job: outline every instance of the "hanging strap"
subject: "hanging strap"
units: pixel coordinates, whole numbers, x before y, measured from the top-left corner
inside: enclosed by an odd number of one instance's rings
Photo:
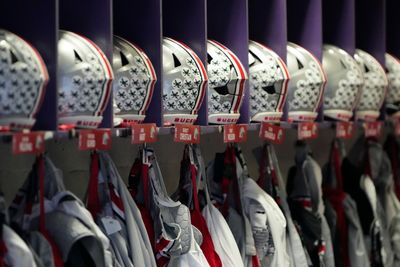
[[[46,228],[45,217],[46,216],[45,209],[45,161],[43,155],[39,155],[36,160],[37,176],[39,180],[39,203],[40,207],[39,222],[39,230],[48,241],[52,249],[54,262],[56,267],[63,267],[64,265],[61,254],[57,246],[51,237]]]
[[[87,208],[90,212],[91,213],[93,218],[96,219],[96,218],[101,211],[98,188],[98,184],[99,168],[100,168],[99,163],[99,156],[97,152],[93,151],[91,155],[90,177],[88,188],[87,199]]]
[[[192,147],[188,145],[187,149],[189,150],[187,151],[190,163],[190,169],[192,188],[193,200],[194,208],[195,210],[200,212],[200,209],[198,197],[198,189],[197,185],[198,181],[197,182],[198,172],[197,167],[195,162],[194,159],[193,151]]]
[[[198,182],[200,187],[202,187],[205,194],[206,201],[207,205],[208,203],[212,203],[211,200],[209,192],[208,180],[207,177],[205,164],[203,159],[201,155],[200,148],[196,145],[194,145],[193,148],[196,160],[199,168],[198,169]]]
[[[144,202],[146,209],[150,209],[150,201],[149,176],[149,165],[147,161],[147,160],[141,163],[141,171],[142,173],[141,178],[142,176],[143,190],[143,194]]]
[[[341,157],[339,147],[339,143],[338,145],[337,141],[336,139],[333,143],[332,150],[331,154],[334,171],[336,180],[337,189],[340,189],[338,190],[343,191],[343,179],[341,169]]]

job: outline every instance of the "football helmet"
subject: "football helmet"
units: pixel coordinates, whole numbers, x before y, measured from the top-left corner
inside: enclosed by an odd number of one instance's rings
[[[102,114],[108,102],[111,91],[111,87],[113,76],[112,67],[104,54],[95,43],[84,37],[74,33],[66,31],[60,31],[60,38],[58,44],[59,79],[58,100],[58,110],[59,124],[64,125],[71,125],[81,128],[97,128],[102,120]]]
[[[164,38],[163,43],[163,92],[164,124],[169,125],[182,123],[191,124],[195,122],[197,118],[197,113],[199,109],[205,93],[207,80],[208,80],[206,70],[199,57],[186,45],[170,38]]]
[[[356,119],[366,121],[375,121],[379,117],[380,113],[380,109],[382,105],[385,98],[388,82],[385,71],[378,61],[371,55],[364,51],[357,48],[354,57],[363,72],[364,78],[364,84],[360,98],[358,103],[356,107]]]
[[[134,123],[139,123],[143,121],[145,117],[145,113],[151,100],[155,83],[157,79],[155,71],[151,62],[147,56],[139,47],[120,37],[114,36],[113,42],[114,46],[113,53],[113,72],[115,76],[115,82],[113,83],[114,107],[114,121],[118,121],[125,124]],[[114,125],[117,126],[119,122]]]
[[[287,99],[288,111],[288,121],[312,121],[316,119],[318,115],[318,111],[326,82],[326,77],[319,60],[308,51],[302,47],[293,43],[288,43],[287,50],[287,65],[291,78],[289,82]]]
[[[290,78],[288,70],[283,60],[273,51],[267,47],[255,41],[249,41],[249,73],[250,95],[250,112],[252,121],[271,121],[273,122],[280,121],[283,113],[283,108],[286,97],[288,83]]]
[[[17,35],[6,30],[0,29],[0,127],[4,127],[7,129],[17,130],[22,129],[29,129],[35,124],[35,117],[40,107],[49,78],[46,66],[38,51],[27,42]]]
[[[208,116],[209,122],[215,124],[227,124],[236,123],[240,116],[239,110],[241,105],[245,87],[245,82],[248,77],[245,69],[235,54],[223,45],[213,40],[208,40],[207,47],[208,60],[208,65],[207,69],[209,77],[208,106],[209,115]]]
[[[344,50],[332,45],[324,45],[323,50],[323,55],[322,64],[327,76],[327,84],[324,93],[324,100],[323,104],[324,110],[324,116],[333,119],[343,121],[348,121],[352,118],[354,109],[357,103],[364,81],[362,72],[354,58]]]
[[[400,115],[400,60],[392,55],[386,52],[385,57],[385,62],[387,74],[388,82],[389,82],[388,87],[388,91],[386,97],[386,111],[389,116],[398,118]]]

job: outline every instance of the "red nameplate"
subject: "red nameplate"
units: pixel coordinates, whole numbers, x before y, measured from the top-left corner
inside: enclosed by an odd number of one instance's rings
[[[349,122],[337,122],[336,125],[336,136],[337,138],[346,139],[350,139],[353,137],[354,131],[353,123]]]
[[[242,143],[247,141],[247,135],[248,125],[244,124],[233,124],[229,125],[224,125],[224,143]]]
[[[302,140],[307,139],[316,139],[318,136],[318,127],[317,123],[313,122],[303,122],[298,124],[298,139]]]
[[[90,150],[94,149],[103,150],[107,150],[111,149],[112,140],[111,135],[111,130],[109,129],[97,129],[95,130],[80,130],[79,133],[79,150]]]
[[[44,153],[45,149],[45,145],[44,132],[31,132],[29,133],[17,133],[13,134],[12,145],[12,150],[13,154],[37,154]]]
[[[152,123],[148,123],[150,124],[135,124],[131,125],[132,135],[131,142],[132,144],[153,143],[157,141],[157,129],[156,124]]]
[[[380,137],[382,128],[382,122],[380,121],[377,121],[373,122],[367,122],[364,124],[364,128],[365,136],[368,137],[372,137],[376,138]]]
[[[175,126],[174,141],[177,142],[192,144],[199,144],[200,142],[200,126],[196,125],[182,124],[176,124]]]
[[[284,129],[277,125],[275,125],[268,123],[261,123],[261,125],[259,135],[260,138],[271,142],[275,144],[282,144],[285,138]]]

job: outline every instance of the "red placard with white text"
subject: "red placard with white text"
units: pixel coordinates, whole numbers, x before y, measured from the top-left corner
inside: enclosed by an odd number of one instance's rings
[[[384,124],[380,121],[377,121],[373,122],[368,122],[364,123],[364,132],[366,137],[372,137],[376,138],[380,137],[382,128],[382,124]]]
[[[12,145],[12,150],[13,154],[37,154],[44,153],[45,149],[45,143],[44,132],[31,132],[29,133],[17,133],[13,134]]]
[[[282,144],[284,140],[285,136],[284,129],[278,125],[276,125],[268,123],[262,123],[260,128],[259,137],[264,140],[268,141],[275,144]]]
[[[109,129],[97,129],[95,130],[80,130],[79,133],[79,150],[90,150],[94,149],[103,150],[107,150],[111,149],[112,140],[111,135],[111,130]]]
[[[342,139],[350,139],[353,137],[354,131],[354,127],[352,122],[337,122],[336,125],[336,137]]]
[[[132,144],[153,143],[157,141],[157,128],[156,124],[152,123],[148,123],[150,124],[135,124],[131,125],[132,135],[131,142]]]
[[[224,137],[224,143],[242,143],[247,141],[247,137],[248,125],[244,124],[233,124],[231,125],[224,125],[224,129],[223,133]]]
[[[200,126],[196,125],[182,124],[177,124],[176,126],[175,124],[174,141],[177,142],[192,144],[199,144],[200,142]]]
[[[318,136],[318,127],[317,123],[313,122],[302,122],[298,124],[298,139],[302,140],[309,139],[316,139]]]

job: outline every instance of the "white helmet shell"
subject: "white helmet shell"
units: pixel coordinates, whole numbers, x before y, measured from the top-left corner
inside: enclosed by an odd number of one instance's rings
[[[236,123],[240,116],[239,110],[241,105],[245,87],[245,82],[248,77],[245,69],[235,54],[223,45],[213,40],[208,40],[207,44],[208,62],[207,70],[209,75],[208,108],[209,115],[208,118],[210,123],[217,124],[227,124]]]
[[[163,96],[164,118],[164,124],[169,125],[182,123],[191,124],[195,122],[197,118],[197,114],[205,93],[207,81],[207,75],[205,67],[198,56],[186,45],[170,38],[164,38],[163,43]]]
[[[352,118],[354,109],[360,96],[361,90],[364,83],[363,74],[357,63],[352,56],[342,49],[332,45],[324,45],[323,50],[323,55],[322,64],[327,76],[327,84],[324,93],[324,116],[333,119],[343,121],[348,121]]]
[[[289,72],[283,60],[273,51],[269,48],[255,41],[249,41],[249,73],[250,95],[250,106],[251,120],[254,121],[275,122],[280,121],[283,113],[283,108],[285,101],[287,92],[287,88],[290,77]]]
[[[387,73],[388,82],[389,82],[387,95],[386,96],[386,113],[392,117],[396,118],[400,117],[400,60],[392,55],[387,53],[385,55],[385,62]]]
[[[113,42],[114,46],[113,53],[113,72],[115,76],[115,81],[113,84],[113,91],[115,108],[114,110],[115,120],[120,121],[126,124],[133,123],[141,123],[145,118],[145,113],[150,103],[155,83],[157,79],[155,71],[151,62],[147,56],[139,47],[120,37],[114,36]]]
[[[35,124],[35,116],[40,107],[49,78],[46,66],[38,51],[27,42],[18,36],[8,31],[0,29],[0,127],[4,127],[15,130],[22,129],[29,129]]]
[[[364,78],[364,84],[360,98],[356,108],[356,117],[358,120],[369,121],[375,121],[379,117],[380,113],[380,109],[382,105],[385,98],[388,82],[385,71],[378,61],[371,55],[364,51],[356,48],[355,58],[360,67],[363,72]]]
[[[58,108],[59,124],[71,125],[81,128],[97,128],[101,122],[103,112],[108,102],[111,91],[111,86],[113,77],[112,68],[106,57],[99,47],[87,38],[71,32],[65,31],[60,31],[60,37],[58,45],[58,51],[59,73]]]
[[[317,58],[304,48],[293,43],[288,43],[287,50],[287,66],[291,77],[289,84],[287,100],[288,108],[288,121],[312,121],[316,119],[318,115],[317,111],[320,105],[326,81],[326,77],[320,62]]]

